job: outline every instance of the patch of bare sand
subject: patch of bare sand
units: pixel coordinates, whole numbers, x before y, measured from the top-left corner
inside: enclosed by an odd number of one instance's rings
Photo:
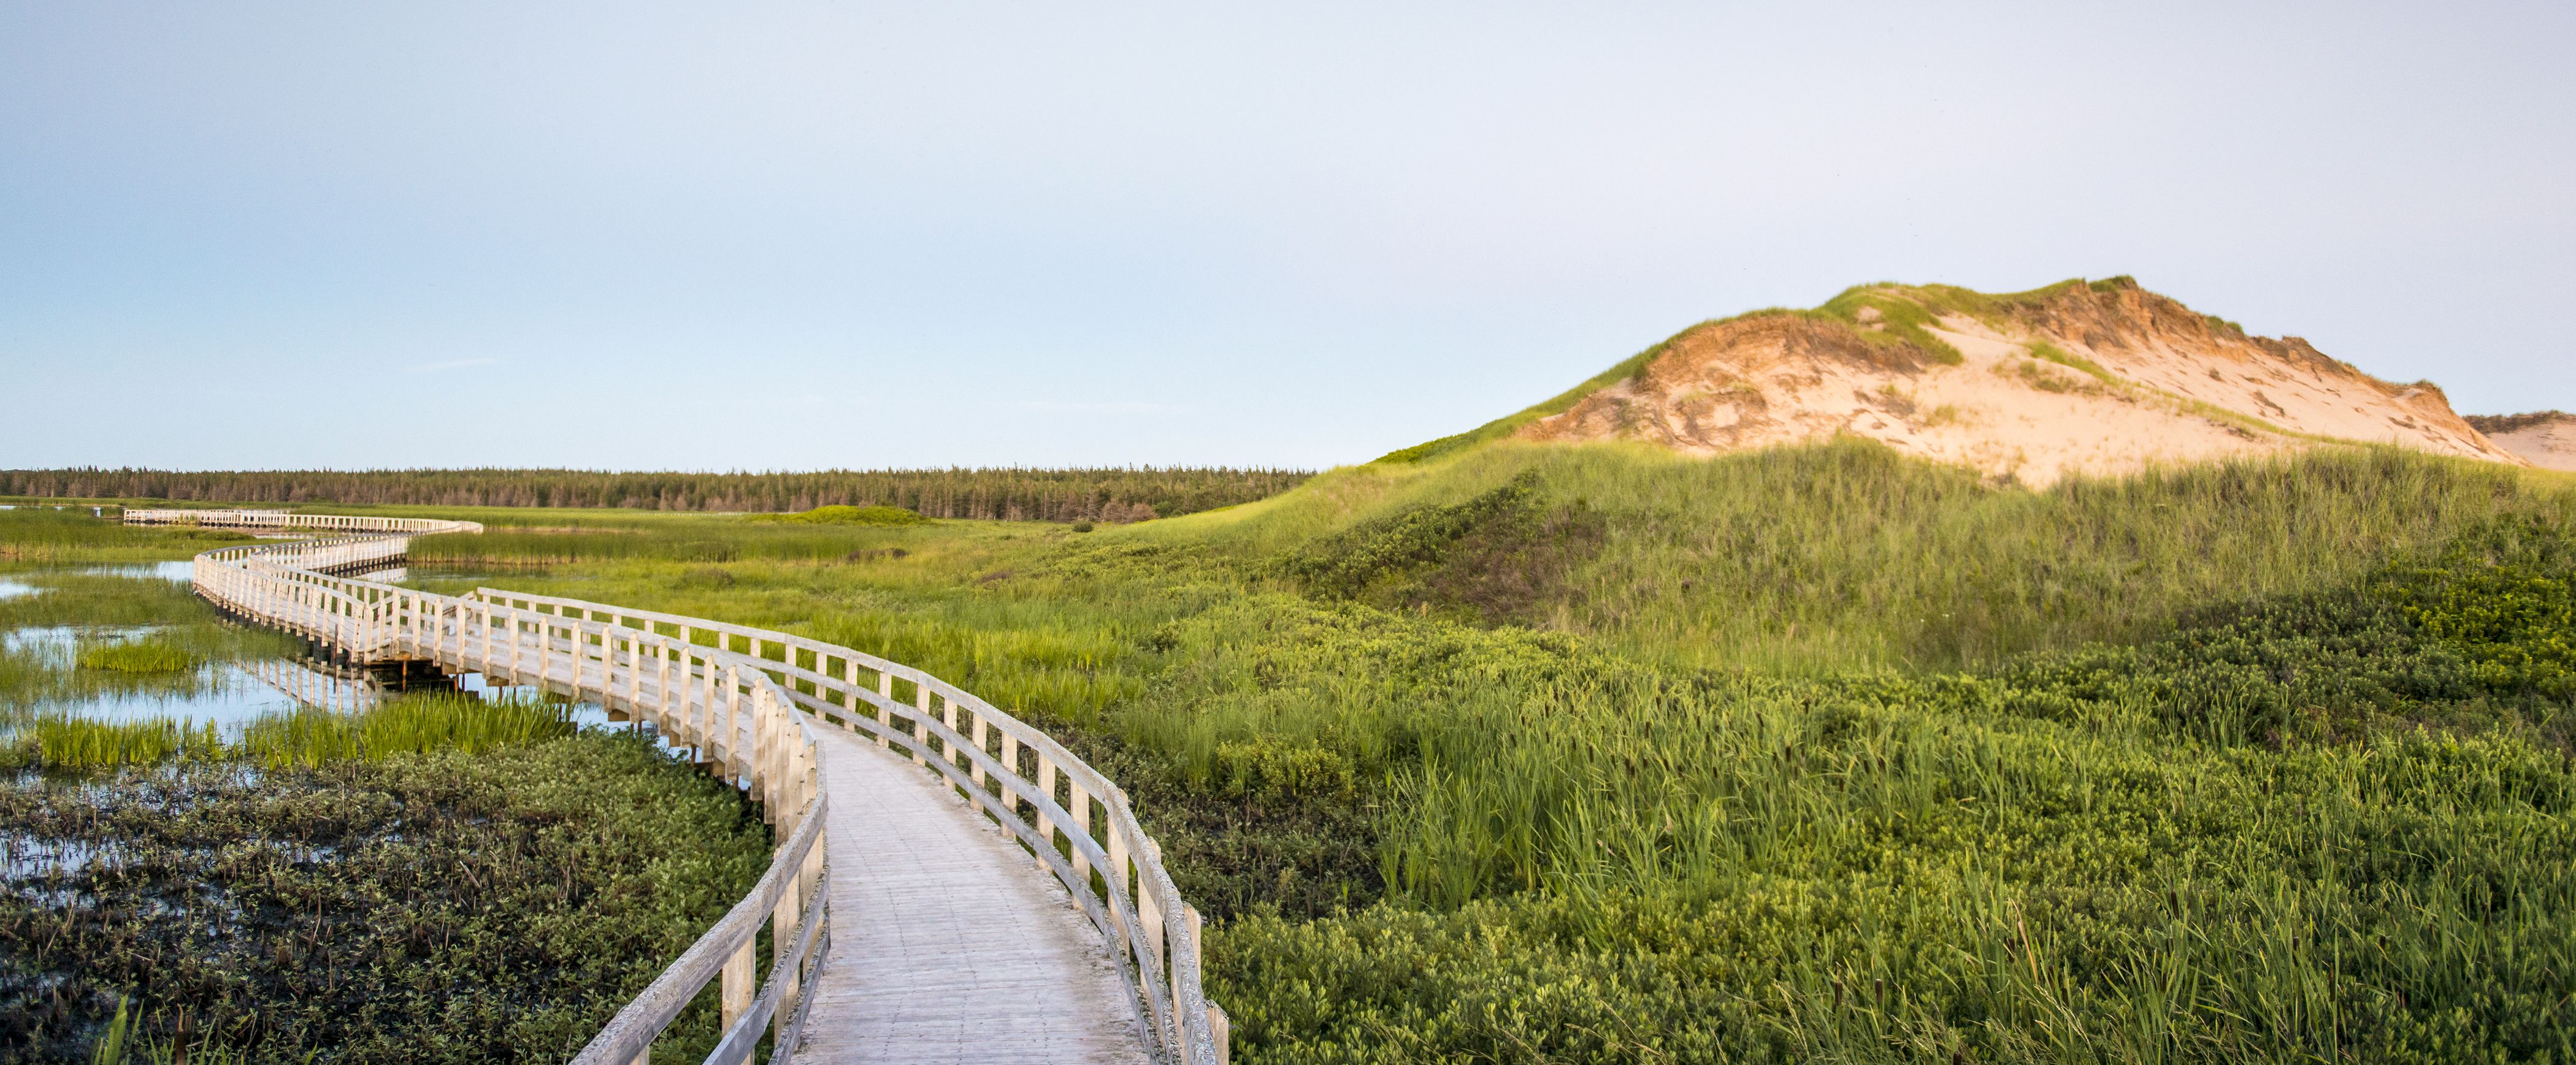
[[[2556,411],[2532,414],[2468,419],[2494,442],[2534,465],[2547,469],[2576,472],[2576,416]]]

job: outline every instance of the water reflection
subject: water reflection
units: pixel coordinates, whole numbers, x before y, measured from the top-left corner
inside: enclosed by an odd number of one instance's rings
[[[101,566],[75,571],[83,575],[124,577],[142,579],[159,579],[181,584],[192,584],[194,573],[194,560],[177,560],[143,564]]]
[[[192,669],[165,674],[123,674],[77,669],[77,659],[81,644],[140,638],[156,630],[149,628],[49,626],[24,628],[0,634],[0,653],[59,676],[64,682],[53,687],[60,694],[33,700],[25,708],[108,721],[183,718],[232,728],[264,714],[294,709],[301,704],[294,691],[321,689],[287,676],[282,669],[311,670],[282,658],[208,662]]]
[[[177,638],[184,645],[205,646],[194,625],[131,626],[74,623],[0,630],[0,676],[11,683],[0,691],[0,734],[35,716],[65,716],[121,723],[169,719],[213,725],[234,738],[253,720],[309,708],[345,713],[361,712],[403,691],[459,691],[485,700],[556,699],[535,686],[497,684],[481,672],[449,675],[430,662],[411,662],[408,666],[350,667],[306,656],[270,654],[230,657],[209,647],[214,659],[168,673],[134,673],[80,667],[83,649],[126,641]],[[51,575],[101,576],[184,584],[193,579],[193,561],[26,572],[0,578],[0,600],[47,593],[36,580]],[[595,701],[570,702],[569,718],[580,726],[633,728],[621,715],[615,720]],[[428,574],[451,579],[458,574],[397,567],[368,573],[365,578],[392,584]]]

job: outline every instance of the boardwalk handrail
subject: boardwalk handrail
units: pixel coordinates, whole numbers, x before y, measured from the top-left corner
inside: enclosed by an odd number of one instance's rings
[[[474,522],[431,519],[312,514],[275,510],[206,509],[123,509],[122,520],[130,524],[189,524],[208,527],[280,529],[305,528],[377,533],[410,533],[483,532],[483,525]]]
[[[1182,899],[1161,860],[1160,846],[1143,831],[1123,790],[1047,734],[926,671],[798,634],[580,600],[482,587],[469,594],[475,600],[512,607],[608,616],[608,623],[679,627],[693,639],[702,634],[770,673],[799,707],[902,752],[946,779],[977,808],[1013,834],[1070,892],[1108,944],[1135,996],[1157,1059],[1189,1065],[1219,1065],[1227,1059],[1228,1018],[1202,989],[1200,913]]]
[[[811,999],[800,995],[829,949],[828,895],[824,890],[825,801],[820,794],[815,734],[807,717],[753,662],[658,634],[565,624],[561,616],[504,608],[329,573],[399,557],[412,533],[479,530],[470,523],[419,523],[421,519],[360,519],[365,522],[404,523],[400,530],[330,524],[315,527],[368,529],[353,537],[221,548],[201,553],[194,562],[195,591],[226,609],[299,633],[353,659],[422,658],[510,683],[534,684],[652,718],[667,740],[706,752],[711,770],[751,788],[782,841],[759,885],[613,1018],[574,1060],[591,1065],[624,1065],[645,1060],[651,1042],[708,983],[721,980],[720,1018],[725,1030],[710,1065],[747,1062],[764,1028],[774,1033],[774,1061],[790,1058]],[[773,929],[773,963],[765,986],[755,995],[756,936],[765,922]]]
[[[362,534],[342,538],[221,548],[197,556],[197,591],[215,602],[315,639],[362,661],[412,656],[530,683],[652,718],[670,741],[705,747],[717,772],[749,780],[786,838],[764,881],[610,1023],[574,1061],[587,1065],[625,1065],[711,978],[707,958],[721,958],[727,1036],[710,1062],[744,1061],[764,1022],[774,1029],[781,1060],[792,1050],[806,1004],[796,993],[830,943],[828,905],[820,891],[822,812],[811,719],[827,720],[912,756],[1012,834],[1070,893],[1112,950],[1153,1058],[1168,1065],[1224,1065],[1229,1021],[1201,987],[1201,915],[1183,900],[1122,789],[1043,732],[922,670],[809,637],[692,617],[488,588],[455,598],[326,573],[372,565],[403,554],[408,533],[481,531],[477,523],[232,511],[127,511],[127,520],[146,524],[209,515],[340,519],[297,524]],[[775,920],[773,974],[755,1000],[749,954],[764,910]],[[748,699],[755,739],[747,758],[732,723]],[[773,742],[791,722],[800,743]]]

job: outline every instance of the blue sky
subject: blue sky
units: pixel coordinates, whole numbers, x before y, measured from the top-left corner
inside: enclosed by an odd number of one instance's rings
[[[2384,378],[2436,380],[2466,412],[2576,407],[2576,349],[2564,310],[2576,276],[2576,8],[2569,5],[1436,5],[560,4],[64,4],[0,4],[0,464],[210,468],[520,465],[690,469],[1115,464],[1337,465],[1459,430],[1545,397],[1697,320],[1767,305],[1814,305],[1849,284],[1887,279],[2007,289],[2120,273],[2266,334],[2295,334]]]

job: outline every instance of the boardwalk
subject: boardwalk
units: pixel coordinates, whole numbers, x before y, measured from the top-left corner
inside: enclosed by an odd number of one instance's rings
[[[641,1065],[651,1044],[702,989],[720,981],[722,1038],[709,1065],[749,1062],[765,1037],[782,1049],[772,1060],[823,1062],[1089,1062],[1225,1065],[1228,1021],[1200,992],[1200,917],[1180,896],[1120,789],[1047,735],[966,691],[912,667],[809,638],[704,619],[489,588],[451,597],[334,574],[374,570],[402,557],[408,533],[480,531],[473,523],[243,512],[127,511],[126,521],[311,528],[354,534],[336,539],[213,549],[195,561],[195,591],[238,617],[296,632],[351,663],[423,663],[594,702],[698,754],[707,770],[748,789],[777,829],[778,853],[759,884],[600,1031],[575,1059],[578,1065]],[[765,927],[775,948],[765,968],[755,949]]]
[[[824,789],[832,798],[828,842],[835,941],[815,994],[814,1015],[832,1022],[811,1025],[795,1061],[821,1063],[1147,1062],[1131,997],[1098,935],[1059,884],[1039,874],[1034,859],[998,827],[966,806],[945,783],[889,751],[826,728],[821,742]]]

